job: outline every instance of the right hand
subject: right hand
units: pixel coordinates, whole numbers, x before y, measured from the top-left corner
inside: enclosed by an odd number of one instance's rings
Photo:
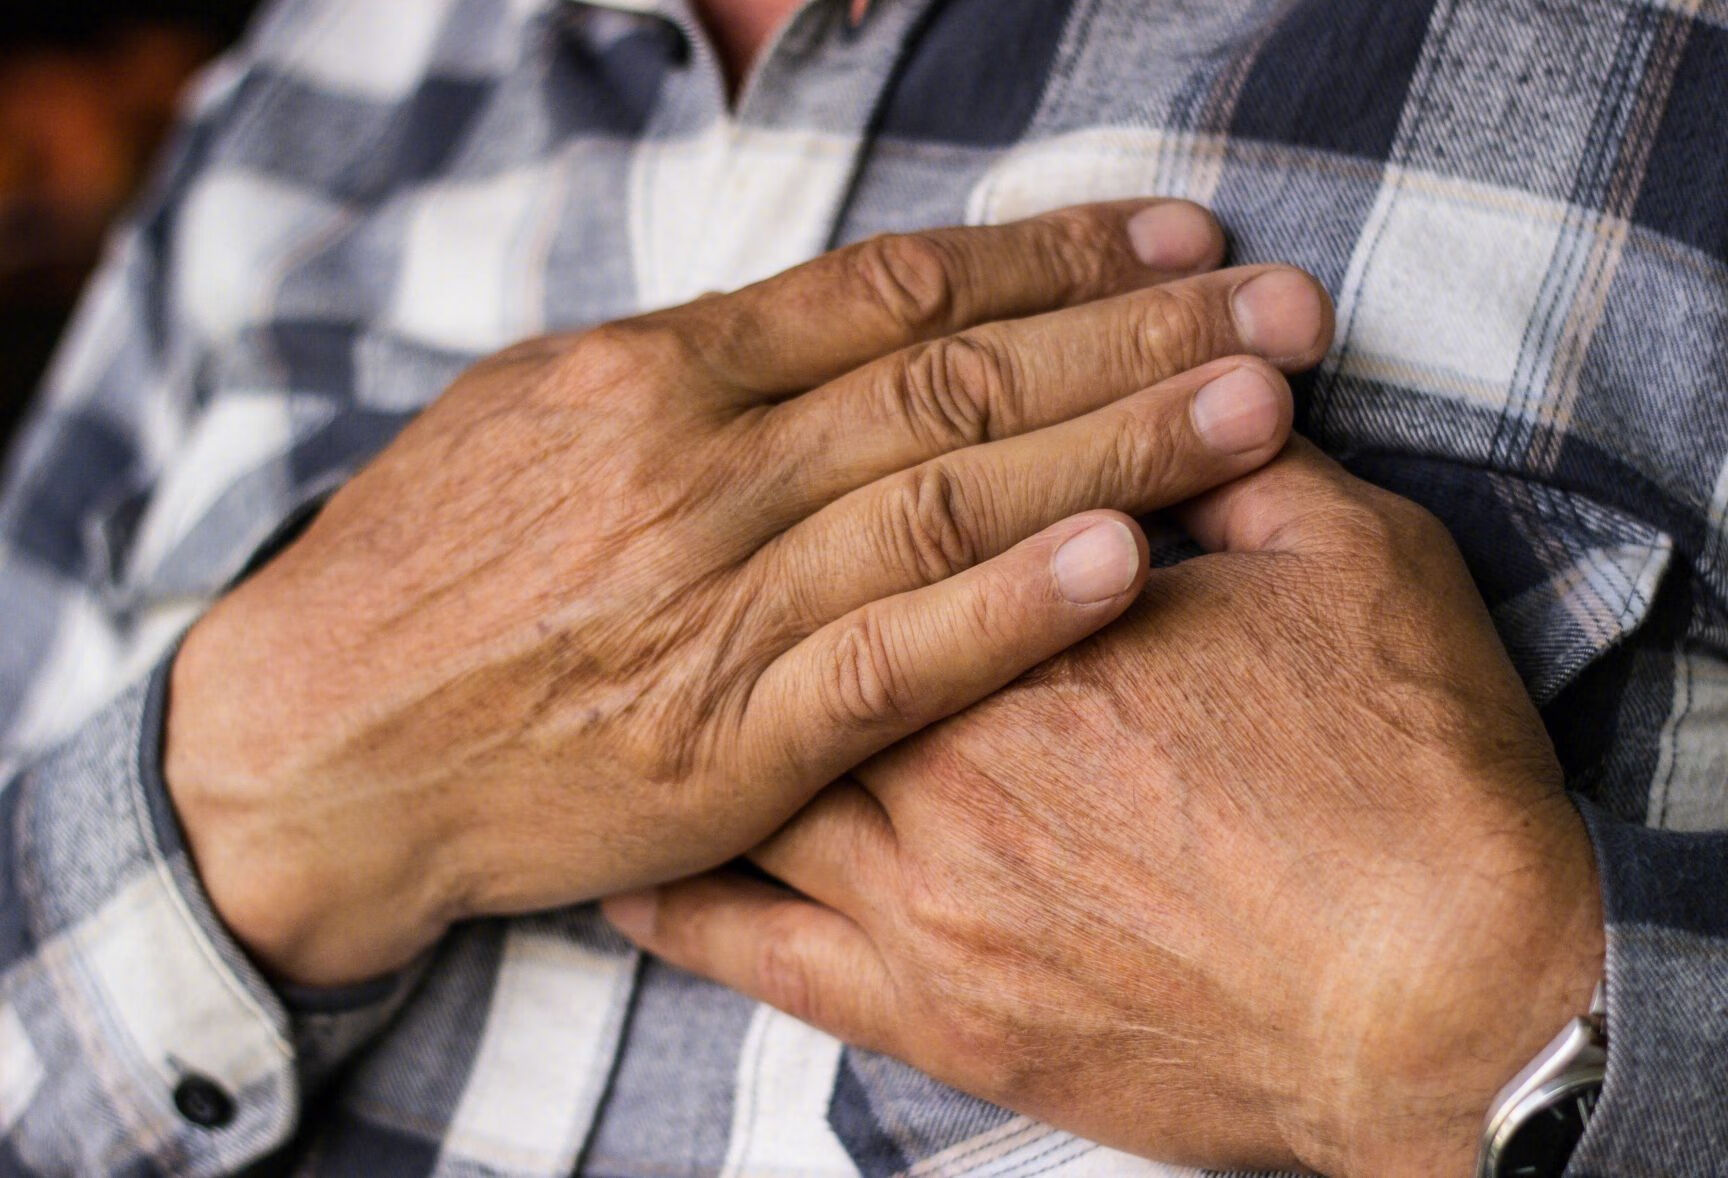
[[[759,843],[833,778],[891,743],[979,699],[1118,616],[1145,577],[1145,541],[1127,517],[1182,500],[1262,465],[1283,446],[1291,415],[1285,371],[1316,363],[1330,340],[1330,306],[1316,283],[1292,269],[1259,266],[1187,277],[1143,262],[1134,245],[1161,231],[1136,202],[1068,210],[1012,225],[882,238],[839,251],[741,291],[571,335],[534,339],[475,365],[330,502],[303,535],[191,630],[174,665],[164,769],[205,886],[230,929],[279,978],[311,986],[352,982],[405,965],[459,919],[556,907],[705,870]],[[1164,233],[1188,232],[1187,271],[1206,269],[1222,252],[1218,227],[1191,205],[1162,205]]]

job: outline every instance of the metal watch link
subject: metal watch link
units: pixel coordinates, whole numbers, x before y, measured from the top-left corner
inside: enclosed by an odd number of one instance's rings
[[[1485,1123],[1476,1173],[1478,1178],[1561,1178],[1594,1113],[1605,1078],[1607,1042],[1605,989],[1598,983],[1588,1015],[1575,1019],[1496,1095]]]

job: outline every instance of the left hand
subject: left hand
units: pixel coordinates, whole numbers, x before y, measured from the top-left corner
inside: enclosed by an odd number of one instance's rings
[[[954,1086],[1118,1148],[1167,1161],[1381,1176],[1467,1174],[1490,1096],[1587,1002],[1602,969],[1603,926],[1591,848],[1542,725],[1445,528],[1419,507],[1359,481],[1299,440],[1273,465],[1190,504],[1180,520],[1211,554],[1153,573],[1135,613],[1034,676],[880,756],[823,794],[751,857],[803,896],[724,872],[609,901],[608,915],[647,949],[859,1045],[896,1056]]]

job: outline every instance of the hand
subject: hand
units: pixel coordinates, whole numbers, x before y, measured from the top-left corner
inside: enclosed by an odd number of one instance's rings
[[[270,971],[301,984],[342,984],[406,964],[457,919],[551,907],[712,867],[758,842],[832,779],[880,748],[978,699],[1117,616],[1139,584],[1134,536],[1086,509],[1143,510],[1184,498],[1262,464],[1280,447],[1290,419],[1287,385],[1254,351],[1290,368],[1315,362],[1327,344],[1330,310],[1313,280],[1285,268],[1231,270],[1146,289],[1178,266],[1208,267],[1222,251],[1218,228],[1194,206],[1135,203],[1065,212],[1012,226],[882,239],[827,256],[756,287],[580,334],[535,340],[476,365],[329,503],[306,534],[193,628],[173,668],[165,769],[202,878],[224,920]]]
[[[1223,1167],[1310,1168],[1338,1175],[1466,1175],[1491,1094],[1585,1008],[1602,968],[1603,928],[1591,850],[1540,722],[1444,527],[1416,506],[1353,479],[1306,443],[1296,441],[1276,463],[1181,510],[1186,527],[1213,553],[1151,574],[1140,606],[1119,624],[1002,693],[881,755],[820,796],[751,858],[809,898],[722,873],[607,902],[608,916],[649,950],[864,1046],[895,1055],[955,1086],[1117,1147],[1162,1160]]]

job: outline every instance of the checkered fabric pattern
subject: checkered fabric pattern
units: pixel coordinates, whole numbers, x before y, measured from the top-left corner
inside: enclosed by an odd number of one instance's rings
[[[225,934],[198,887],[159,777],[163,668],[178,634],[290,524],[353,473],[472,360],[528,334],[603,320],[740,284],[867,233],[959,222],[993,222],[1076,201],[1149,193],[1183,195],[1218,209],[1239,261],[1288,260],[1320,275],[1340,307],[1336,346],[1301,392],[1300,427],[1365,476],[1423,502],[1452,527],[1558,746],[1593,833],[1609,904],[1610,1073],[1601,1110],[1569,1173],[1701,1175],[1728,1172],[1728,412],[1728,0],[878,0],[855,28],[842,0],[810,0],[773,47],[735,113],[726,110],[716,61],[682,0],[283,0],[203,83],[154,189],[114,244],[9,466],[0,530],[0,1174],[630,1175],[1175,1175],[971,1099],[628,950],[588,908],[461,927],[415,974],[345,994],[285,994],[268,986]]]

